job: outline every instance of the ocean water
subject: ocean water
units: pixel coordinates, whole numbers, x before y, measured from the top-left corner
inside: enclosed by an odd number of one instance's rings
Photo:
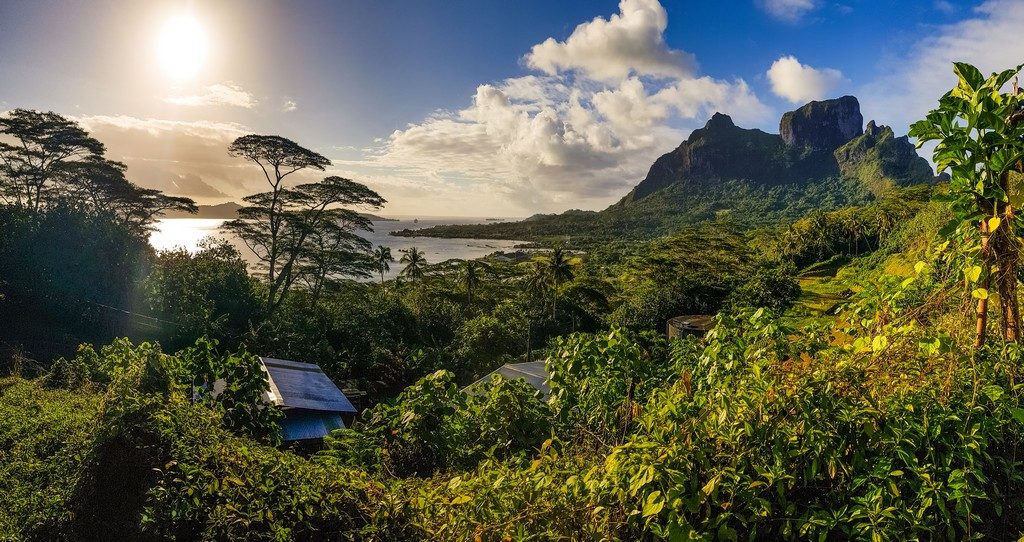
[[[443,224],[474,224],[485,223],[486,218],[448,217],[433,217],[416,219],[401,216],[399,220],[374,222],[373,232],[359,232],[362,236],[371,242],[375,247],[379,245],[390,247],[396,260],[391,266],[391,271],[384,277],[391,278],[396,277],[402,265],[396,261],[402,256],[400,251],[415,246],[423,252],[428,263],[437,263],[451,258],[466,259],[479,258],[500,250],[510,251],[522,241],[481,239],[448,239],[421,237],[399,237],[388,235],[393,231],[420,228]],[[258,260],[241,240],[222,230],[221,226],[226,220],[220,219],[170,218],[158,220],[149,239],[151,245],[158,250],[168,250],[176,248],[183,248],[191,252],[197,251],[202,241],[207,238],[225,239],[232,243],[251,266]]]

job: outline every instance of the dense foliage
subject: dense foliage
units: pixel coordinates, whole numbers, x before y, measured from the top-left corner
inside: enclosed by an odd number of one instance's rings
[[[324,282],[268,291],[279,273],[252,280],[237,254],[225,247],[154,255],[140,248],[139,231],[95,212],[44,204],[38,211],[21,204],[0,209],[13,230],[0,249],[49,281],[62,276],[58,255],[27,248],[57,218],[83,230],[84,264],[95,250],[125,250],[85,271],[89,277],[122,272],[95,290],[153,313],[150,329],[131,329],[123,321],[97,331],[86,315],[51,324],[71,336],[107,337],[100,348],[85,345],[34,371],[13,363],[0,388],[0,538],[22,540],[170,540],[1017,540],[1024,536],[1024,353],[1008,329],[1017,293],[997,288],[998,318],[978,318],[988,276],[1006,271],[983,251],[994,235],[1019,244],[1012,187],[999,184],[1022,170],[1020,159],[1001,162],[981,141],[955,135],[951,118],[962,109],[929,119],[946,138],[936,161],[960,168],[949,185],[880,190],[864,200],[845,199],[754,229],[719,215],[642,243],[613,243],[582,252],[559,245],[513,258],[429,263],[418,249],[402,253],[400,280],[358,283],[325,273]],[[369,390],[372,403],[349,428],[333,433],[314,454],[276,445],[279,409],[263,401],[269,383],[254,353],[319,362],[327,374]],[[285,140],[243,139],[233,151],[285,167],[322,167],[322,158]],[[942,103],[951,108],[971,92],[982,110],[1018,100],[999,93],[1006,74],[985,78],[958,64],[961,83]],[[545,396],[522,380],[477,377],[524,356],[545,361],[550,392]],[[669,315],[717,313],[709,333],[668,340],[660,334]],[[31,281],[3,275],[4,303],[20,302]],[[380,272],[395,262],[388,252],[360,246],[370,270]],[[172,355],[153,342],[108,338],[121,331],[164,341]],[[43,297],[37,322],[49,323],[56,308]],[[1009,120],[982,118],[996,134]],[[976,160],[953,145],[978,146]],[[141,272],[123,273],[136,255]]]

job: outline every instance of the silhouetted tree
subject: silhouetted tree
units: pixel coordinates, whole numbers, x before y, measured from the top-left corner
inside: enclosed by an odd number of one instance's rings
[[[270,289],[268,293],[268,307],[273,307],[280,297],[279,288],[289,280],[279,280],[280,268],[289,257],[285,254],[289,243],[283,238],[286,218],[285,205],[288,199],[284,181],[288,176],[305,169],[323,170],[331,163],[329,159],[284,137],[268,135],[246,135],[236,139],[229,148],[230,155],[252,161],[260,167],[271,188],[269,192],[258,194],[245,198],[251,209],[245,218],[249,220],[258,220],[263,223],[250,228],[240,221],[227,224],[238,236],[248,235],[247,245],[266,267]]]
[[[422,252],[415,247],[411,247],[410,249],[402,250],[403,255],[399,262],[405,265],[400,274],[414,280],[421,279],[425,272],[425,268],[427,263]]]
[[[381,279],[381,283],[383,284],[385,274],[390,271],[390,263],[395,261],[391,251],[390,247],[382,246],[379,245],[374,252],[374,260],[376,264],[376,267]]]
[[[357,230],[371,231],[371,222],[353,210],[339,206],[361,206],[380,208],[386,200],[364,185],[351,180],[332,176],[320,182],[303,184],[291,189],[283,189],[248,196],[243,200],[250,205],[238,210],[239,218],[225,224],[225,228],[240,237],[268,270],[267,314],[272,313],[281,303],[292,286],[300,279],[308,280],[317,295],[325,279],[335,275],[368,276],[371,265],[369,258],[370,244],[357,234]]]
[[[101,157],[105,150],[104,145],[92,137],[75,122],[67,119],[56,113],[22,109],[15,109],[0,119],[0,134],[8,136],[14,140],[15,144],[0,141],[0,159],[4,181],[0,189],[0,195],[9,203],[38,211],[46,195],[46,191],[55,181],[63,166],[72,160]]]

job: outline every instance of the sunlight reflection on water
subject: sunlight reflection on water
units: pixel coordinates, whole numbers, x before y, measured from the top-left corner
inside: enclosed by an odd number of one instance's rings
[[[448,239],[417,237],[397,237],[389,235],[390,232],[410,228],[423,228],[438,224],[465,224],[482,223],[484,219],[464,218],[438,218],[434,219],[384,221],[374,223],[374,232],[359,232],[375,246],[381,245],[390,247],[395,260],[401,259],[401,250],[414,246],[424,252],[428,263],[437,263],[451,258],[470,259],[482,257],[497,251],[511,251],[522,241],[482,239]],[[250,265],[250,271],[257,260],[244,243],[219,229],[226,219],[171,218],[158,220],[149,239],[151,245],[159,251],[183,248],[191,252],[197,252],[203,239],[210,237],[227,239]],[[391,278],[397,275],[401,265],[396,261],[385,276]]]

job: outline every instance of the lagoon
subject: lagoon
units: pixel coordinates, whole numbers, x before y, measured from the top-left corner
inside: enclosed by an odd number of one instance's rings
[[[445,224],[483,224],[489,219],[481,217],[429,217],[423,218],[401,217],[397,220],[373,222],[373,232],[359,232],[375,246],[380,245],[390,247],[396,260],[400,259],[402,250],[414,246],[423,251],[428,263],[436,263],[449,259],[473,259],[483,257],[497,251],[511,251],[523,241],[483,239],[452,239],[421,237],[400,237],[389,235],[393,231],[421,228]],[[221,228],[226,219],[167,218],[156,221],[149,239],[151,245],[158,251],[183,248],[191,252],[197,251],[202,241],[207,238],[226,239],[236,247],[252,269],[257,260],[243,242]],[[391,271],[384,277],[391,278],[396,277],[401,266],[397,261],[391,265]]]

